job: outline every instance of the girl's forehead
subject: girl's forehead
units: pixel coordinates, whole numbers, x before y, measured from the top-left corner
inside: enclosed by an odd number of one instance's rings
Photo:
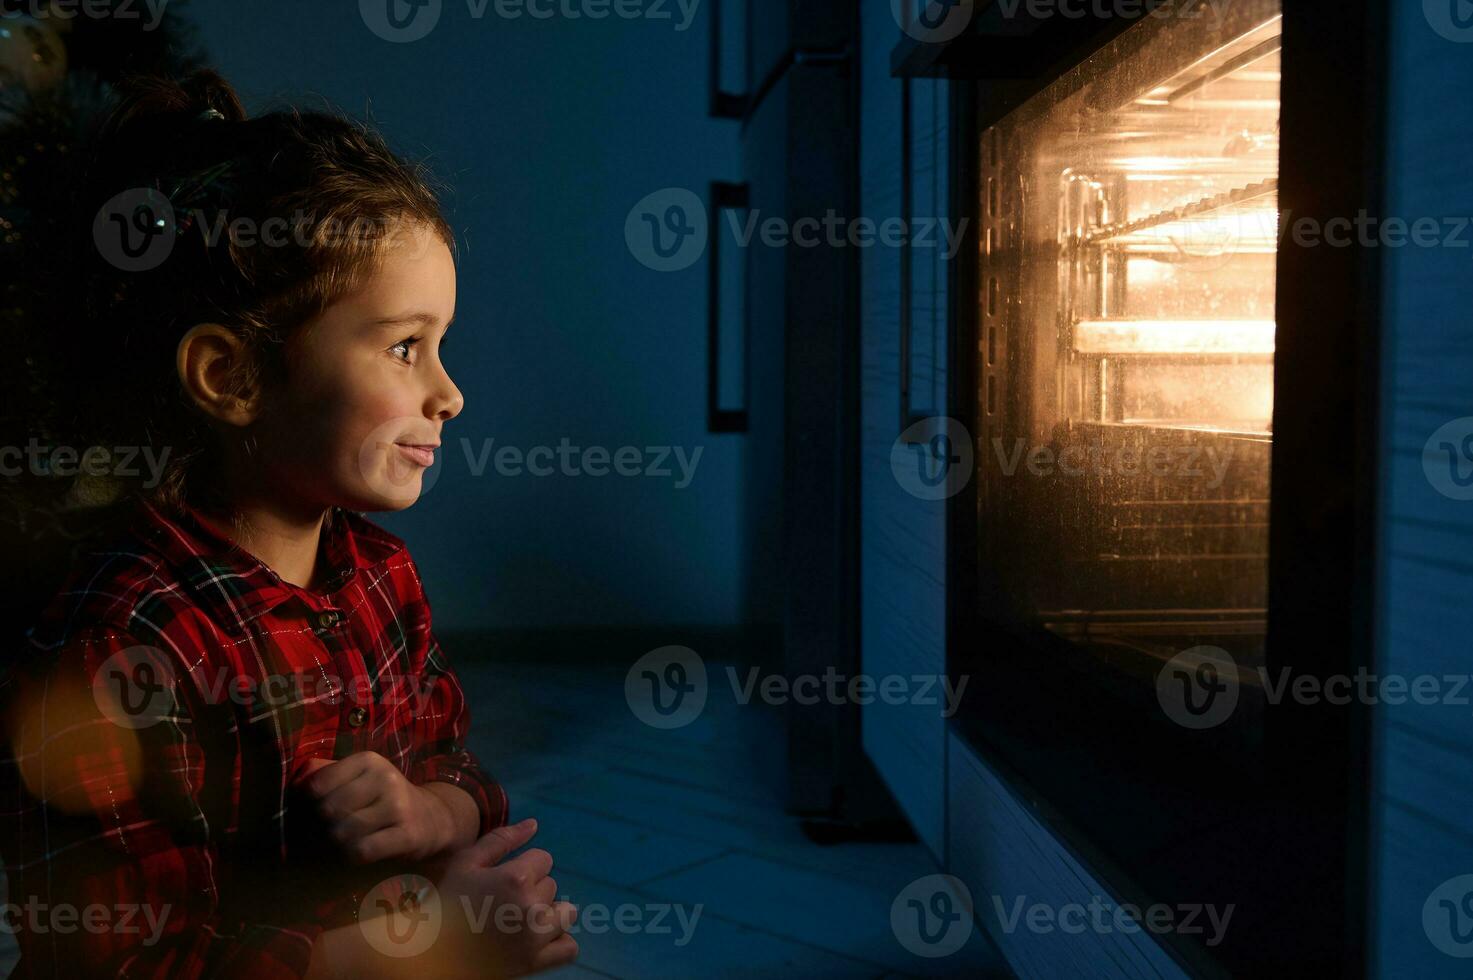
[[[448,247],[436,236],[432,234],[425,238],[410,243],[405,247],[388,246],[374,267],[354,291],[366,304],[404,305],[406,297],[413,297],[421,304],[453,308],[456,276],[453,259]]]

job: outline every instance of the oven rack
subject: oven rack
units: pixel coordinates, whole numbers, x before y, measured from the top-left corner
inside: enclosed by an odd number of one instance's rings
[[[1272,177],[1195,201],[1179,207],[1156,212],[1132,221],[1102,225],[1082,235],[1080,241],[1085,244],[1097,244],[1120,238],[1143,230],[1177,221],[1193,219],[1230,207],[1240,205],[1277,192],[1279,183],[1277,177]]]

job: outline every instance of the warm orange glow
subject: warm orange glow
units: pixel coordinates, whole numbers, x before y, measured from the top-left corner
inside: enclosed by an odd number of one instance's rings
[[[117,807],[133,801],[143,776],[142,752],[138,732],[115,725],[97,705],[90,683],[78,672],[56,670],[43,682],[22,681],[9,706],[9,731],[21,778],[30,793],[58,812],[86,814],[107,800]]]
[[[1275,322],[1271,320],[1112,320],[1082,320],[1075,326],[1074,347],[1079,353],[1106,354],[1273,354],[1275,347]]]

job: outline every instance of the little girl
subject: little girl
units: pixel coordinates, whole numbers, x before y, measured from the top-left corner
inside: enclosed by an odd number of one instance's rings
[[[149,448],[162,469],[143,486],[93,464],[73,487],[106,487],[108,532],[76,562],[8,665],[0,778],[0,831],[11,923],[22,953],[16,976],[236,977],[513,976],[572,961],[574,907],[558,900],[548,852],[532,848],[508,859],[536,830],[532,820],[510,827],[507,796],[467,747],[470,718],[463,687],[433,635],[423,583],[404,543],[360,513],[408,507],[462,398],[440,359],[455,303],[454,237],[423,174],[394,155],[373,131],[330,114],[284,111],[248,118],[229,84],[207,69],[180,80],[132,78],[100,130],[76,204],[75,249],[54,256],[84,273],[71,301],[79,334],[52,377],[82,445]],[[500,926],[477,933],[465,915],[479,901],[519,913],[473,918]]]

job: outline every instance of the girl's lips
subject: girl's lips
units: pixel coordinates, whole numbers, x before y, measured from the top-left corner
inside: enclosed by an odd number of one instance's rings
[[[411,461],[426,467],[433,465],[434,461],[434,447],[429,445],[415,445],[396,443],[402,454]]]

